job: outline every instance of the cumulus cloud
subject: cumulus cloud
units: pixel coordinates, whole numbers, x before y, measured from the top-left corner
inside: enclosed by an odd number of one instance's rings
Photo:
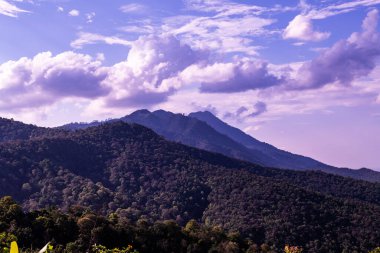
[[[376,65],[376,60],[380,54],[380,36],[376,29],[378,21],[378,10],[371,10],[363,22],[361,32],[353,33],[348,39],[339,41],[330,48],[322,50],[319,55],[314,59],[301,64],[299,68],[295,71],[290,68],[283,71],[277,71],[273,66],[269,67],[267,63],[262,61],[244,58],[225,63],[220,62],[212,63],[208,62],[201,64],[195,64],[188,67],[181,72],[175,80],[178,82],[187,84],[192,83],[200,83],[200,92],[207,93],[225,93],[244,92],[250,90],[263,90],[271,87],[278,88],[283,91],[290,90],[316,89],[326,85],[336,83],[347,86],[354,80],[368,75],[373,70]]]
[[[248,106],[242,106],[238,108],[235,112],[228,112],[224,114],[223,118],[227,119],[229,118],[237,120],[243,120],[249,118],[253,118],[258,116],[266,112],[267,112],[267,104],[261,101],[256,102],[253,106],[246,107]]]
[[[327,39],[331,34],[328,32],[324,32],[316,31],[313,26],[313,20],[325,19],[329,17],[338,15],[344,13],[355,11],[358,7],[367,6],[372,6],[380,4],[380,0],[363,0],[347,1],[344,3],[333,4],[329,5],[319,8],[311,5],[307,3],[303,0],[301,0],[298,6],[302,13],[291,20],[286,28],[283,33],[283,39],[296,39],[304,41],[319,41]]]
[[[354,33],[346,40],[339,41],[330,48],[322,52],[319,56],[312,60],[303,64],[299,70],[295,80],[290,81],[290,87],[296,89],[302,89],[319,88],[327,84],[335,82],[344,85],[350,85],[353,80],[362,77],[366,76],[376,67],[376,60],[380,55],[380,35],[377,31],[378,17],[378,10],[372,10],[367,15],[362,24],[362,32]]]
[[[71,16],[75,17],[80,15],[80,14],[79,10],[73,9],[70,11],[69,11],[68,15]]]
[[[254,105],[254,111],[247,116],[251,117],[256,117],[266,112],[267,111],[267,107],[266,103],[260,101],[258,102]]]
[[[223,116],[224,119],[233,118],[240,118],[242,114],[245,114],[243,113],[248,112],[248,108],[244,106],[239,107],[236,111],[237,112],[226,112]]]
[[[131,49],[126,60],[115,65],[110,69],[108,78],[104,82],[113,88],[113,92],[106,100],[108,105],[117,107],[137,104],[144,105],[155,104],[166,100],[167,97],[181,87],[182,83],[176,80],[177,75],[186,68],[202,59],[202,53],[195,51],[187,45],[182,43],[174,37],[170,36],[157,37],[155,36],[143,36],[132,44]]]
[[[87,55],[67,52],[54,56],[50,53],[41,53],[31,59],[23,58],[0,65],[0,109],[35,107],[52,104],[66,98],[80,98],[90,103],[89,110],[131,108],[152,106],[163,102],[178,91],[184,92],[191,90],[201,96],[208,97],[226,93],[235,93],[236,96],[248,93],[255,94],[267,89],[285,93],[316,89],[332,83],[348,85],[355,79],[366,76],[376,66],[375,61],[380,54],[380,37],[377,28],[378,10],[369,12],[362,25],[362,31],[351,35],[348,39],[337,42],[333,47],[324,50],[313,60],[299,64],[298,70],[281,70],[263,61],[252,58],[233,57],[229,62],[221,62],[204,51],[192,47],[173,36],[142,36],[136,41],[126,43],[130,48],[127,59],[107,68],[102,65],[102,57],[95,59]],[[253,107],[239,108],[235,114],[246,116],[257,116],[267,111],[266,103],[258,102]],[[125,43],[116,39],[94,34],[82,34],[83,43],[96,42],[100,40],[110,43]],[[73,46],[79,48],[82,42],[73,43]],[[244,105],[252,103],[245,101]]]
[[[25,107],[31,108],[53,103],[60,99],[69,97],[92,98],[103,96],[108,93],[108,88],[103,86],[101,82],[108,76],[102,67],[100,62],[94,60],[89,56],[71,52],[67,52],[54,56],[49,52],[37,54],[33,59],[26,58],[22,58],[17,61],[10,61],[0,65],[0,102],[0,110],[19,109]]]
[[[234,63],[221,64],[213,65],[211,68],[215,67],[211,73],[216,72],[220,73],[219,78],[221,80],[203,79],[201,85],[200,90],[203,92],[207,92],[211,93],[215,92],[222,93],[239,92],[257,89],[262,89],[278,85],[284,82],[283,77],[279,77],[271,73],[268,69],[268,64],[265,62],[248,60],[244,59]]]
[[[283,34],[283,38],[286,39],[296,39],[306,41],[319,41],[327,39],[330,35],[330,33],[326,32],[321,32],[314,30],[314,29],[311,18],[307,16],[303,15],[297,15],[288,25],[284,31]]]
[[[37,54],[33,59],[22,58],[17,61],[10,61],[0,65],[0,110],[12,108],[38,107],[53,104],[61,99],[75,97],[90,100],[92,105],[101,106],[108,108],[118,108],[158,104],[182,87],[183,83],[175,79],[183,70],[205,58],[205,54],[200,51],[195,51],[189,46],[182,43],[173,36],[144,36],[132,43],[126,60],[109,67],[104,67],[101,62],[102,56],[95,59],[89,56],[72,52],[67,52],[54,56],[49,52]]]
[[[21,9],[5,0],[0,0],[0,14],[5,15],[11,17],[17,17],[19,13],[23,13],[28,12],[28,11]]]

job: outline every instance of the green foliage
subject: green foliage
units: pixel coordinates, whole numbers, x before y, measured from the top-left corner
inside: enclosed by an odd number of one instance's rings
[[[369,252],[370,253],[380,253],[380,247],[378,247],[374,249]]]
[[[290,246],[286,245],[284,249],[285,253],[302,253],[302,251],[303,251],[301,247],[295,246]]]
[[[301,246],[305,252],[367,252],[375,247],[380,240],[380,184],[354,180],[317,172],[298,172],[266,168],[164,140],[149,129],[136,125],[117,122],[70,133],[62,132],[0,144],[0,194],[13,196],[25,210],[39,210],[26,213],[9,197],[0,201],[0,231],[6,231],[17,236],[22,247],[30,245],[41,247],[48,241],[52,241],[58,253],[60,246],[65,247],[67,252],[85,252],[91,249],[91,244],[103,245],[110,249],[127,247],[122,242],[132,242],[140,252],[182,252],[235,251],[237,246],[246,250],[256,248],[262,252],[283,251],[285,244]],[[58,209],[40,210],[55,205]],[[249,247],[245,239],[251,240]],[[58,210],[66,210],[65,214]]]
[[[117,248],[112,249],[108,249],[104,246],[100,245],[93,245],[92,248],[93,253],[140,253],[136,250],[132,248],[134,247],[132,245],[128,245],[127,247],[121,249]]]
[[[17,237],[15,235],[7,233],[8,232],[4,232],[0,233],[0,253],[9,253],[10,249],[10,246],[13,241],[17,241]]]

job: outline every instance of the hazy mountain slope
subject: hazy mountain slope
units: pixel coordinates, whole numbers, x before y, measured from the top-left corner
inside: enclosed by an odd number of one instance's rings
[[[361,250],[373,248],[380,239],[380,233],[377,229],[380,224],[380,185],[316,172],[301,172],[264,168],[217,154],[204,151],[167,141],[145,127],[118,122],[68,133],[60,134],[53,137],[33,139],[25,141],[7,142],[0,144],[0,177],[2,181],[0,188],[1,195],[11,195],[23,204],[24,208],[33,209],[52,205],[56,205],[64,209],[77,204],[87,206],[105,213],[114,212],[121,216],[134,220],[144,217],[153,220],[174,219],[181,223],[193,218],[198,219],[213,225],[221,225],[227,229],[238,230],[256,242],[270,241],[279,246],[288,243],[304,246],[306,250],[311,247],[321,249],[332,249],[336,252],[341,252],[344,244]],[[319,240],[318,246],[312,245],[314,240]],[[329,236],[321,238],[321,234]]]
[[[160,135],[170,140],[182,143],[194,147],[229,155],[233,157],[253,162],[264,166],[265,155],[260,152],[253,154],[243,145],[232,140],[228,137],[216,131],[206,123],[180,114],[175,114],[161,110],[153,112],[150,112],[146,110],[139,110],[120,119],[123,121],[131,123],[136,123],[150,128]]]
[[[296,155],[286,151],[278,149],[272,145],[262,142],[261,142],[240,130],[240,129],[233,127],[222,121],[211,113],[207,111],[203,112],[197,112],[189,114],[189,117],[193,117],[205,122],[219,132],[229,137],[237,142],[242,144],[248,148],[252,150],[257,150],[262,152],[269,156],[272,160],[267,162],[273,166],[282,168],[301,169],[329,169],[332,167],[327,165],[310,158],[298,155]]]
[[[338,168],[324,164],[313,159],[278,149],[271,145],[257,140],[238,129],[230,126],[217,118],[209,112],[203,112],[193,113],[188,116],[173,113],[161,110],[150,112],[147,110],[139,110],[120,119],[126,122],[141,124],[153,130],[167,139],[210,151],[217,152],[232,157],[248,161],[265,166],[290,169],[295,170],[321,170],[330,173],[375,182],[380,182],[380,173],[369,169],[354,170],[343,168]],[[60,127],[69,130],[81,129],[96,125],[102,124],[102,122],[93,122],[89,124],[81,123],[73,123]]]
[[[208,111],[204,112],[197,112],[189,114],[189,117],[193,117],[205,122],[221,133],[229,137],[233,140],[252,150],[264,153],[264,154],[271,159],[263,163],[267,166],[282,168],[305,170],[313,169],[314,170],[319,170],[330,173],[371,181],[380,181],[380,173],[372,170],[366,169],[355,170],[344,168],[339,168],[327,165],[308,157],[294,154],[277,148],[267,143],[261,142],[237,128],[233,127],[222,121]]]
[[[152,112],[145,110],[140,110],[120,119],[127,122],[137,123],[152,129],[159,134],[170,140],[176,141],[191,146],[207,150],[221,153],[228,156],[256,163],[265,166],[298,170],[321,170],[325,172],[365,180],[376,182],[380,182],[380,173],[369,169],[354,170],[343,168],[338,168],[324,164],[313,159],[281,150],[269,144],[257,140],[238,129],[230,126],[219,119],[209,112],[203,112],[193,113],[188,116],[173,113],[161,110]]]
[[[191,146],[221,153],[236,158],[242,159],[267,166],[283,168],[298,169],[319,169],[323,167],[330,167],[309,158],[294,155],[284,151],[279,150],[268,144],[260,142],[249,136],[237,129],[229,129],[229,126],[215,117],[214,121],[207,121],[203,119],[198,120],[194,115],[190,117],[161,110],[152,112],[142,109],[120,119],[122,120],[140,124],[150,128],[159,134],[170,140],[177,141]]]

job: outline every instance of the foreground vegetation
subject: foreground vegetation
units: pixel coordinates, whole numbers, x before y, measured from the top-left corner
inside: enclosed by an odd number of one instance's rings
[[[48,246],[44,252],[69,253],[85,252],[100,253],[203,253],[273,253],[271,252],[299,253],[303,252],[303,247],[282,245],[281,249],[270,243],[257,244],[249,238],[245,238],[237,232],[224,230],[219,226],[208,226],[200,224],[194,220],[190,220],[185,226],[181,227],[174,221],[170,220],[150,223],[144,219],[139,219],[136,223],[112,213],[107,217],[96,214],[87,209],[80,207],[72,207],[67,214],[55,209],[49,209],[24,213],[20,206],[13,201],[11,197],[3,197],[0,201],[0,252],[9,252],[9,246],[12,242],[17,241],[22,252],[36,252],[48,242]],[[347,250],[339,251],[329,250],[324,252],[366,252],[349,248]],[[375,253],[379,252],[380,247],[370,252]],[[309,250],[305,252],[322,252],[317,250]]]
[[[6,248],[13,241],[17,241],[24,252],[34,252],[36,248],[41,248],[48,242],[54,246],[54,252],[114,252],[127,253],[188,252],[202,252],[273,252],[273,247],[267,244],[257,245],[250,240],[244,240],[237,231],[227,233],[219,226],[210,227],[198,224],[194,219],[190,221],[183,227],[179,226],[176,222],[168,220],[151,224],[142,218],[135,223],[125,219],[120,219],[116,214],[112,214],[107,217],[102,216],[80,207],[75,207],[65,214],[56,209],[43,210],[26,213],[9,197],[5,197],[0,200],[0,240],[2,249]]]
[[[227,240],[216,244],[209,242],[207,250],[235,243],[244,251],[250,247],[249,241],[259,249],[283,251],[285,245],[298,245],[306,252],[367,252],[375,248],[380,241],[380,184],[350,179],[318,172],[299,172],[266,168],[249,163],[167,141],[148,129],[140,126],[116,122],[75,132],[48,130],[43,136],[39,135],[22,141],[6,139],[0,146],[0,196],[11,195],[22,207],[25,212],[19,207],[11,205],[20,215],[13,219],[1,219],[0,230],[18,237],[18,243],[24,247],[39,248],[52,238],[57,244],[59,250],[80,246],[87,250],[95,244],[104,246],[110,249],[128,247],[129,243],[141,252],[149,252],[143,244],[159,243],[162,235],[161,227],[179,234],[161,244],[176,246],[174,252],[189,252],[194,239],[199,244],[207,239],[188,237],[184,229],[191,220],[197,220],[205,234],[220,229]],[[228,239],[231,232],[239,232],[238,241]],[[112,235],[107,244],[94,240]],[[81,210],[77,212],[75,206],[83,206],[98,213]],[[56,210],[40,211],[52,205],[65,213]],[[172,227],[165,225],[164,220],[174,220]],[[25,131],[11,131],[16,137]],[[116,237],[118,243],[110,244]],[[88,229],[84,230],[85,224],[90,224]],[[198,252],[208,252],[203,248]]]

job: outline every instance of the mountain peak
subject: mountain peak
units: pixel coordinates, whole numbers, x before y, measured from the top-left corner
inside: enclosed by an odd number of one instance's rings
[[[152,113],[152,114],[160,117],[170,117],[174,115],[175,115],[175,114],[169,111],[167,111],[160,109],[161,110],[157,110],[153,112]]]
[[[222,130],[221,132],[220,129],[225,129],[230,127],[229,125],[221,120],[211,112],[206,110],[207,111],[202,111],[194,112],[189,114],[188,117],[195,118],[204,122],[205,122],[212,127],[218,131],[224,134]]]
[[[218,119],[212,112],[206,110],[204,111],[193,112],[188,115],[189,117],[196,116],[194,115],[199,116],[210,117]]]
[[[142,109],[135,111],[128,116],[137,115],[147,115],[152,113],[148,110],[146,109]]]

